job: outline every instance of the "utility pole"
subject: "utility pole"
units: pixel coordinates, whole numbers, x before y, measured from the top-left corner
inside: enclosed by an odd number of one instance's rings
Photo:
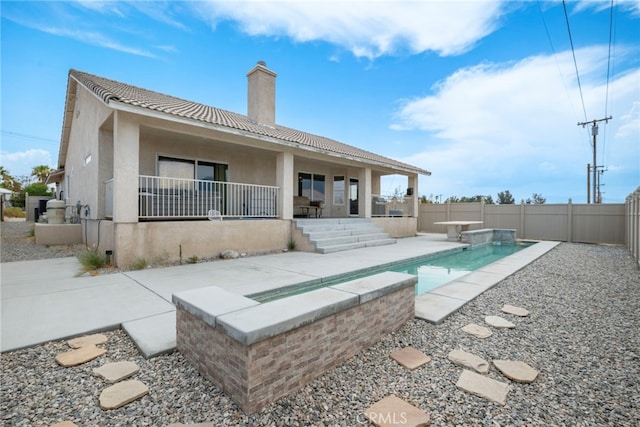
[[[578,125],[584,127],[589,124],[592,124],[593,148],[593,165],[592,169],[593,177],[592,181],[593,189],[593,197],[594,203],[599,203],[596,201],[597,197],[596,187],[597,179],[596,144],[596,140],[598,132],[598,128],[597,123],[603,121],[606,123],[613,118],[610,116],[605,118],[599,119],[595,119],[591,121],[587,122],[579,122]]]

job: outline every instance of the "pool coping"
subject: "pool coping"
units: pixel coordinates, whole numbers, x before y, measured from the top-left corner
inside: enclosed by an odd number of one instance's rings
[[[515,273],[551,250],[561,243],[552,241],[531,241],[536,243],[513,254],[478,269],[470,273],[417,296],[415,302],[415,317],[435,324],[439,324],[452,314],[484,292],[509,276]]]

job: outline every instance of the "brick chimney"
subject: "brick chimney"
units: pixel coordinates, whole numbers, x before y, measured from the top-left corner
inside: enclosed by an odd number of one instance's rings
[[[271,127],[275,127],[275,87],[276,73],[268,69],[264,61],[258,61],[257,65],[247,73],[248,83],[248,114],[249,119],[259,124]]]

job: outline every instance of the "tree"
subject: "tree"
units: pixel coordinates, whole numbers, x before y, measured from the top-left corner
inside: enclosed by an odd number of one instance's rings
[[[526,201],[527,204],[543,204],[546,202],[546,198],[544,198],[541,194],[535,193],[533,193],[532,198],[528,198]]]
[[[509,191],[510,190],[506,190],[503,192],[499,192],[497,196],[498,198],[497,204],[512,204],[516,203],[514,198]]]
[[[41,166],[36,166],[32,168],[31,176],[36,178],[40,183],[45,184],[46,180],[48,176],[53,170],[52,168],[47,165],[39,165]]]
[[[50,188],[46,184],[40,183],[36,183],[25,186],[19,193],[14,195],[11,199],[12,206],[18,207],[25,208],[26,195],[33,196],[50,196],[53,194]]]

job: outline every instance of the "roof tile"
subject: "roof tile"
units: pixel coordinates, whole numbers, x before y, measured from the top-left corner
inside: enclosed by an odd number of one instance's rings
[[[191,119],[244,131],[254,134],[273,138],[291,143],[296,143],[317,150],[329,153],[344,155],[354,158],[377,163],[395,169],[429,175],[429,171],[327,138],[278,125],[274,127],[263,126],[253,122],[246,116],[202,104],[196,103],[90,74],[73,69],[68,73],[80,83],[99,97],[103,102],[108,103],[113,100],[126,104],[170,115]]]

